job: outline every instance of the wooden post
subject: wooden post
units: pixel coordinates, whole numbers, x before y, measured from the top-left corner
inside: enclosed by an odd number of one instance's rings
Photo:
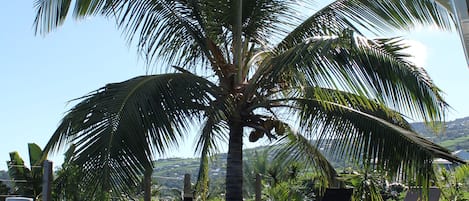
[[[255,201],[261,201],[261,193],[262,189],[261,182],[261,175],[258,173],[257,172],[255,179]]]
[[[185,174],[184,177],[184,181],[183,196],[183,200],[186,201],[192,201],[193,199],[193,194],[191,184],[191,175],[189,174]]]
[[[45,160],[43,164],[43,175],[42,194],[42,200],[45,201],[52,201],[51,194],[51,187],[53,178],[52,171],[52,162],[48,160]]]

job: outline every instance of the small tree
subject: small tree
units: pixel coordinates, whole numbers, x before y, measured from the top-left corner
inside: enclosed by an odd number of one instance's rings
[[[442,168],[437,170],[437,180],[436,184],[440,189],[442,193],[441,201],[469,201],[469,165],[462,165],[457,167],[453,170],[449,170]]]
[[[13,194],[16,194],[24,196],[32,197],[36,199],[40,196],[42,189],[42,173],[43,171],[42,164],[45,158],[43,157],[41,148],[37,144],[29,143],[28,145],[30,164],[30,168],[26,167],[24,160],[20,156],[18,152],[10,152],[10,161],[7,161],[8,168],[8,172],[10,177],[13,181]]]
[[[57,172],[53,184],[53,199],[56,200],[109,200],[110,196],[109,192],[103,190],[87,184],[87,180],[83,171],[86,171],[82,167],[78,165],[73,162],[73,153],[75,150],[75,145],[72,144],[66,152],[64,161],[61,167]]]
[[[346,184],[351,186],[354,188],[354,192],[352,198],[353,201],[382,201],[384,200],[381,194],[385,187],[385,178],[378,172],[371,170],[366,170],[364,171],[349,171],[345,172],[341,175],[342,179],[346,182]]]
[[[10,189],[7,185],[0,181],[0,195],[8,195],[10,191]],[[4,201],[5,199],[5,197],[1,196],[0,197],[0,201]]]
[[[287,143],[274,147],[268,148],[258,152],[257,151],[250,157],[246,157],[246,160],[244,164],[245,174],[244,182],[245,184],[245,198],[250,198],[254,197],[255,181],[254,179],[256,174],[260,174],[262,178],[262,192],[263,200],[305,200],[313,199],[327,184],[327,179],[324,179],[320,173],[305,160],[296,160],[289,154],[282,154],[285,153],[293,153],[286,150],[290,149],[292,144]],[[295,147],[301,147],[300,143],[297,142]],[[316,153],[315,156],[319,156],[320,153]]]

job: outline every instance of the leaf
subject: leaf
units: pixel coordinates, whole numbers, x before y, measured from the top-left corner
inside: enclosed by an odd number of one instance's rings
[[[42,166],[42,161],[43,163],[42,157],[42,150],[37,144],[33,143],[28,143],[28,145],[29,157],[31,166]]]
[[[80,166],[85,174],[82,179],[91,187],[103,191],[113,190],[113,192],[130,192],[132,187],[139,183],[139,175],[148,167],[152,167],[155,154],[164,155],[169,148],[175,147],[183,135],[198,118],[200,118],[213,98],[217,96],[219,92],[215,85],[204,79],[188,73],[177,73],[137,77],[120,83],[109,84],[93,93],[83,97],[81,102],[68,112],[45,148],[46,152],[55,151],[69,141],[75,144],[74,156],[72,162]]]

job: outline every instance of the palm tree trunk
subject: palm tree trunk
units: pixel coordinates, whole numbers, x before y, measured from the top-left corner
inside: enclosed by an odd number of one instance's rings
[[[229,145],[227,158],[226,187],[226,201],[241,201],[243,196],[242,195],[243,180],[242,157],[242,153],[243,127],[239,121],[234,120],[229,122],[230,131],[229,138]]]
[[[144,201],[151,201],[151,177],[153,170],[150,166],[150,168],[147,168],[144,173],[144,185],[143,183],[144,189]]]
[[[239,1],[234,1],[234,5],[236,9],[236,16],[237,14],[236,20],[234,24],[233,31],[233,50],[234,64],[238,70],[238,71],[235,83],[236,83],[238,84],[242,82],[243,76],[243,69],[241,65],[242,63],[242,0],[237,0]]]

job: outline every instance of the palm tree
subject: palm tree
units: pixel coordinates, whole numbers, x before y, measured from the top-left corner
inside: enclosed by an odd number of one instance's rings
[[[316,146],[324,147],[339,157],[352,158],[388,171],[392,174],[423,183],[431,178],[431,159],[435,156],[459,162],[447,150],[424,139],[413,131],[404,117],[436,122],[443,120],[447,106],[438,89],[423,69],[414,65],[402,51],[406,47],[399,38],[385,39],[368,39],[365,34],[388,33],[397,29],[409,29],[416,25],[432,25],[447,29],[451,24],[450,16],[442,7],[431,0],[337,0],[314,12],[308,9],[313,2],[293,0],[248,0],[242,1],[220,0],[189,1],[185,0],[76,0],[72,11],[76,18],[98,15],[114,18],[130,41],[136,40],[140,51],[155,68],[167,70],[164,74],[139,76],[123,82],[109,84],[79,99],[79,103],[68,112],[49,141],[46,150],[53,151],[70,141],[76,144],[75,159],[89,173],[84,179],[97,188],[110,189],[114,192],[125,192],[128,186],[138,183],[138,175],[151,168],[154,157],[178,145],[185,135],[200,127],[196,149],[201,155],[202,168],[208,163],[210,155],[217,151],[221,142],[228,142],[226,185],[226,200],[242,200],[243,172],[242,157],[243,140],[246,135],[252,142],[264,137],[271,139],[283,138],[302,148],[297,151],[314,154]],[[71,0],[37,0],[36,32],[46,33],[61,25],[69,13]],[[325,173],[332,173],[321,157],[297,154],[307,158]],[[199,177],[199,187],[203,194],[208,184],[206,172],[202,171]],[[303,139],[318,139],[317,143],[308,145]]]

